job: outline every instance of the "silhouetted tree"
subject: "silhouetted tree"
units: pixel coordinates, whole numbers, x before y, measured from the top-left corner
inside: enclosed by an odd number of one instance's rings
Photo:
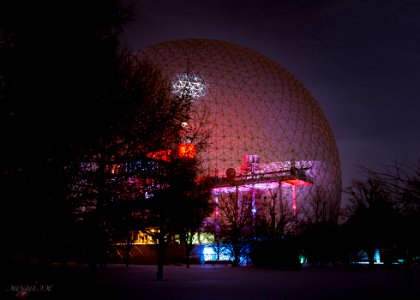
[[[195,180],[196,176],[194,159],[188,159],[172,156],[171,160],[167,162],[160,162],[162,168],[151,178],[155,181],[154,185],[153,196],[142,201],[142,216],[139,220],[141,223],[142,231],[152,237],[155,242],[158,253],[158,263],[157,280],[163,280],[163,272],[165,252],[168,244],[173,243],[179,234],[185,234],[185,226],[187,225],[198,216],[191,215],[194,211],[187,205],[191,204],[192,196],[196,187]]]
[[[7,228],[5,235],[6,248],[13,252],[20,248],[34,256],[38,252],[47,253],[46,249],[63,252],[61,248],[68,246],[68,238],[76,235],[71,233],[71,217],[67,201],[66,187],[72,164],[89,159],[98,149],[98,144],[108,127],[103,123],[112,115],[110,110],[118,101],[121,88],[119,54],[119,36],[123,25],[129,18],[128,12],[119,1],[96,1],[87,3],[79,1],[61,3],[5,0],[1,2],[0,83],[1,104],[0,109],[0,136],[4,153],[0,159],[1,176],[0,181],[7,213],[2,219],[2,228]],[[32,249],[41,247],[43,251]]]
[[[117,0],[88,2],[77,1],[53,4],[28,1],[2,1],[1,8],[0,78],[1,116],[0,136],[5,154],[0,158],[1,186],[7,205],[2,223],[7,238],[3,240],[15,253],[20,243],[25,250],[30,250],[30,245],[45,245],[44,240],[66,246],[70,237],[74,248],[80,247],[93,269],[106,248],[113,229],[124,227],[126,234],[132,225],[119,223],[109,213],[112,202],[125,200],[129,194],[129,185],[124,191],[120,189],[128,179],[139,178],[142,174],[113,173],[114,168],[136,160],[145,161],[146,154],[168,149],[175,151],[187,132],[183,125],[190,118],[191,99],[172,96],[169,83],[151,63],[131,54],[119,40],[124,24],[131,19],[130,10]],[[146,201],[143,205],[159,208],[159,226],[173,232],[166,220],[168,207],[174,208],[170,199],[179,197],[178,193],[171,195],[169,191],[177,186],[176,180],[160,173],[151,175],[157,184],[167,185],[171,188],[156,190],[156,202]],[[175,165],[166,165],[169,174],[181,174]],[[139,202],[145,196],[139,192],[132,198]],[[165,230],[160,230],[159,241],[166,240]],[[145,224],[154,217],[143,215]]]
[[[278,190],[269,189],[267,193],[264,194],[261,200],[261,205],[257,209],[255,224],[255,237],[262,239],[268,239],[275,240],[280,238],[288,234],[290,229],[288,225],[290,225],[293,219],[293,213],[290,206],[283,204],[284,200],[278,197]]]
[[[337,203],[328,197],[327,193],[317,188],[315,196],[310,199],[302,208],[304,217],[301,220],[300,224],[302,243],[302,249],[303,253],[311,264],[315,266],[321,266],[327,263],[341,261],[342,248],[342,241],[339,230],[339,226],[337,222],[337,217],[339,208]]]
[[[214,206],[212,202],[210,202],[211,188],[212,187],[211,182],[208,178],[202,178],[201,180],[188,183],[191,186],[186,186],[186,190],[184,193],[183,200],[177,208],[177,216],[176,225],[180,240],[184,243],[186,252],[186,265],[188,269],[190,266],[190,260],[191,252],[193,249],[195,239],[199,233],[204,221],[214,210]]]
[[[218,210],[218,215],[214,221],[216,224],[216,233],[221,239],[224,245],[230,248],[231,255],[233,256],[233,262],[232,266],[239,266],[241,255],[245,254],[248,243],[253,234],[253,225],[252,200],[248,194],[241,195],[236,187],[236,190],[225,194],[219,194],[216,206]]]
[[[330,223],[330,224],[338,222],[338,216],[340,211],[339,202],[335,201],[330,197],[328,193],[317,187],[314,197],[311,197],[308,202],[302,204],[303,217],[301,223],[306,225],[310,224],[325,223]]]
[[[367,254],[371,267],[374,263],[374,257],[375,249],[382,249],[389,245],[395,237],[395,226],[398,220],[396,212],[389,196],[385,191],[381,182],[371,178],[366,181],[354,181],[352,185],[345,190],[351,196],[350,203],[346,209],[349,217],[343,225],[343,229],[354,250],[358,250],[363,249]]]
[[[394,207],[398,214],[398,222],[393,223],[393,226],[397,232],[396,238],[394,242],[398,249],[398,255],[406,260],[410,264],[416,256],[420,255],[420,237],[418,229],[420,226],[420,166],[412,166],[403,164],[395,161],[392,165],[384,166],[383,170],[372,170],[367,168],[361,167],[362,171],[368,176],[381,183],[383,190],[392,200]]]

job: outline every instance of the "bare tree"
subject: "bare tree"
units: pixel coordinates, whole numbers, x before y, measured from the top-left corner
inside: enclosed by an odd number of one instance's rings
[[[328,193],[327,193],[321,189],[317,188],[314,197],[311,197],[308,202],[302,205],[303,217],[302,224],[304,225],[322,223],[336,224],[338,221],[339,209],[340,211],[339,203],[330,199]]]
[[[266,238],[275,240],[289,233],[291,229],[289,225],[293,222],[293,213],[290,206],[284,204],[282,199],[279,196],[279,190],[275,189],[269,189],[261,194],[260,197],[262,201],[258,201],[260,204],[257,208],[255,227],[255,234],[260,238]]]
[[[195,182],[196,176],[194,169],[195,163],[193,159],[178,158],[174,158],[164,166],[164,171],[159,171],[154,178],[155,182],[155,187],[152,196],[142,201],[141,210],[142,217],[138,220],[141,222],[143,231],[153,238],[157,248],[158,254],[158,263],[157,280],[163,280],[163,272],[165,252],[168,245],[175,242],[176,239],[180,237],[186,243],[190,242],[194,234],[200,226],[202,221],[209,211],[208,194],[209,190],[204,189]],[[186,248],[188,256],[191,249]]]
[[[301,205],[302,218],[299,223],[299,227],[301,242],[301,250],[308,262],[317,267],[321,266],[328,262],[333,262],[339,259],[341,252],[341,247],[342,243],[339,234],[337,217],[339,210],[339,204],[328,197],[328,194],[318,187],[314,196],[309,199],[309,201]]]
[[[399,255],[405,258],[407,265],[410,265],[414,257],[418,256],[420,252],[420,238],[418,228],[420,228],[420,166],[411,166],[397,162],[393,162],[392,164],[384,166],[382,170],[378,171],[372,170],[364,167],[360,167],[363,172],[368,176],[381,183],[383,190],[392,201],[393,206],[399,215],[399,222],[394,224],[395,230],[399,232],[395,241],[400,251]]]
[[[346,193],[350,195],[350,203],[346,209],[348,218],[343,226],[348,235],[350,240],[356,248],[358,247],[366,251],[371,267],[374,263],[374,257],[375,249],[384,248],[393,240],[396,221],[397,221],[395,208],[389,196],[385,191],[382,182],[371,178],[366,181],[354,181],[352,185],[346,189]]]
[[[377,181],[381,182],[385,191],[394,199],[399,208],[403,213],[416,211],[420,211],[420,165],[414,166],[406,165],[395,161],[393,164],[384,166],[383,170],[377,171],[360,166],[360,169],[368,176],[375,179]]]
[[[253,235],[253,225],[252,200],[250,195],[239,193],[238,188],[235,189],[237,191],[218,195],[218,200],[216,206],[218,210],[218,215],[215,221],[217,225],[218,232],[218,236],[220,236],[223,243],[230,247],[233,258],[233,266],[239,266],[241,255],[244,254],[248,241]]]
[[[211,188],[211,180],[204,178],[198,182],[195,182],[187,191],[181,204],[178,208],[177,213],[178,219],[176,220],[180,240],[184,243],[186,252],[186,265],[188,269],[190,266],[190,260],[191,252],[193,249],[193,244],[195,239],[199,233],[204,221],[214,210],[214,204],[210,202]]]

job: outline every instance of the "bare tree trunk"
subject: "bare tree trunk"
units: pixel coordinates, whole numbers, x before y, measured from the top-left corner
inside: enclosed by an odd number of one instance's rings
[[[219,261],[220,259],[221,250],[220,248],[221,242],[220,244],[220,239],[217,235],[215,238],[216,252],[216,260]]]
[[[188,240],[185,246],[186,246],[186,267],[189,268],[190,268],[190,257],[192,248],[189,242]]]
[[[162,281],[163,279],[163,273],[164,261],[165,247],[163,241],[159,240],[158,245],[158,256],[157,267],[158,265],[157,274],[157,281]]]
[[[126,254],[125,259],[125,264],[127,268],[129,265],[130,256],[131,244],[128,237],[127,237],[125,250]]]
[[[232,266],[234,267],[238,267],[240,262],[240,249],[237,241],[233,241],[232,248],[233,248],[234,260]]]
[[[185,240],[186,240],[186,267],[189,268],[190,268],[191,254],[193,247],[193,239],[194,235],[191,233],[192,234],[188,234]]]
[[[275,240],[276,238],[276,223],[275,214],[274,210],[271,214],[271,227],[272,239]]]

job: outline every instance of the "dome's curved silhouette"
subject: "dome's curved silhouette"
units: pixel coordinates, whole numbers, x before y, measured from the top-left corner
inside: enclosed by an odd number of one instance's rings
[[[202,166],[206,173],[220,177],[226,177],[227,168],[235,168],[237,174],[249,172],[244,166],[243,160],[246,155],[257,155],[258,159],[257,171],[261,174],[269,174],[291,166],[295,162],[297,167],[307,168],[307,175],[313,180],[313,186],[298,190],[298,197],[302,196],[302,203],[315,195],[327,199],[338,207],[341,199],[341,180],[340,161],[333,133],[321,109],[316,101],[299,81],[279,64],[263,55],[244,47],[224,41],[201,39],[191,39],[166,42],[151,46],[138,53],[144,55],[160,68],[174,82],[183,74],[196,74],[206,87],[206,91],[195,101],[196,105],[205,105],[209,112],[209,116],[206,127],[210,132],[209,145],[201,155],[203,162]]]

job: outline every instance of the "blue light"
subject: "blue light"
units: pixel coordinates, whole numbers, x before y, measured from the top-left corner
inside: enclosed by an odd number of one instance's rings
[[[380,254],[379,249],[377,249],[375,250],[374,259],[375,263],[377,264],[381,263],[380,260]]]
[[[230,256],[225,246],[218,246],[220,247],[208,245],[203,248],[203,253],[204,261],[213,261],[222,260],[226,261],[228,260],[232,260],[231,254]],[[217,254],[217,250],[219,250],[219,257]]]

